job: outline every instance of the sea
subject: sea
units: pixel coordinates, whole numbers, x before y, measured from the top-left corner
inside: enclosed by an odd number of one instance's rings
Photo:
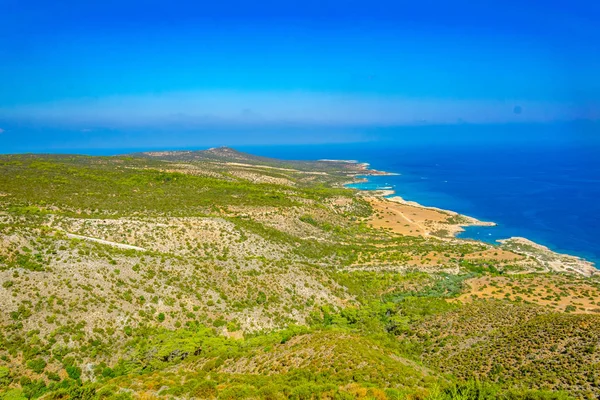
[[[407,143],[382,143],[340,144],[298,146],[246,146],[239,149],[258,155],[294,160],[339,159],[368,163],[374,169],[398,174],[385,176],[367,176],[367,182],[349,185],[364,190],[388,189],[406,200],[415,201],[423,205],[451,210],[486,221],[496,222],[495,227],[468,227],[459,237],[479,240],[498,245],[497,240],[516,236],[528,238],[555,251],[585,258],[600,268],[600,147],[573,143],[541,143],[496,144],[477,143],[472,145],[444,143],[429,144]]]
[[[222,143],[238,150],[268,157],[293,160],[341,159],[370,164],[370,168],[397,174],[384,176],[369,176],[367,182],[351,185],[359,189],[387,189],[407,200],[430,206],[451,210],[485,221],[496,222],[495,227],[469,227],[459,236],[497,244],[497,240],[516,236],[528,238],[557,252],[579,256],[592,262],[600,269],[600,123],[590,125],[564,124],[547,125],[418,127],[409,129],[367,132],[364,142],[300,145],[252,145],[236,146],[231,143]],[[110,155],[152,150],[199,150],[207,147],[153,148],[94,150],[65,150],[61,152],[97,155]]]

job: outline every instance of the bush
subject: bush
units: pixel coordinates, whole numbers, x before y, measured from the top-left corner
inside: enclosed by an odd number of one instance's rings
[[[5,392],[1,394],[1,399],[4,400],[25,400],[27,399],[23,393],[23,391],[19,389],[13,389]]]
[[[217,388],[217,383],[212,380],[205,380],[194,386],[191,393],[194,397],[201,398],[211,398],[215,396],[217,391],[216,386]]]
[[[61,379],[59,375],[57,373],[53,372],[47,372],[48,379],[54,381],[59,382]]]
[[[66,371],[68,375],[71,379],[77,380],[81,377],[82,371],[78,366],[67,366],[66,369]]]
[[[252,386],[244,385],[237,386],[233,386],[224,390],[220,391],[219,396],[220,399],[230,399],[232,400],[250,398],[256,398],[257,394],[256,390]]]
[[[37,359],[31,360],[27,362],[27,367],[35,372],[39,374],[43,372],[47,364],[43,359],[39,358]]]
[[[10,372],[10,369],[7,367],[0,366],[0,387],[8,386],[10,384],[12,380]]]
[[[28,398],[35,398],[39,397],[44,394],[47,390],[46,385],[42,379],[35,381],[30,381],[26,384],[24,386],[22,382],[23,395]]]

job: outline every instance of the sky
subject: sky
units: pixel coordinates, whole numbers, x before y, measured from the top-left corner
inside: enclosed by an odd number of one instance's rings
[[[402,127],[463,125],[560,124],[588,121],[587,130],[598,128],[600,113],[600,5],[595,1],[473,1],[459,0],[381,1],[326,0],[290,1],[164,1],[148,0],[60,1],[0,0],[0,153],[100,148],[168,148],[216,145],[361,142],[401,135]]]

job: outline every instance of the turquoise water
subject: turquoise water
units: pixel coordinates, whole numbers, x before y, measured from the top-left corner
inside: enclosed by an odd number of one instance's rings
[[[497,240],[515,236],[525,237],[558,251],[583,257],[599,265],[600,253],[600,147],[574,144],[523,144],[518,146],[502,145],[487,146],[483,144],[471,146],[458,145],[400,144],[381,144],[306,146],[276,146],[246,147],[240,149],[261,155],[289,159],[348,159],[371,163],[372,168],[401,174],[394,176],[369,176],[369,181],[354,186],[363,189],[391,189],[404,198],[422,204],[451,210],[483,220],[497,222],[497,227],[469,227],[459,236],[493,243]]]
[[[464,232],[459,233],[457,236],[461,238],[478,240],[493,244],[498,244],[498,240],[505,239],[507,234],[501,229],[499,229],[495,226],[468,226],[463,228]],[[389,198],[400,195],[399,194],[396,186],[390,186],[387,181],[384,185],[371,181],[375,178],[373,176],[361,176],[360,179],[367,179],[367,182],[355,183],[346,185],[347,187],[362,190],[394,190],[394,194],[391,194],[385,197]],[[433,204],[428,204],[426,205],[440,207]],[[407,200],[412,200],[409,198],[404,198]],[[374,179],[378,180],[379,178]]]
[[[451,210],[483,220],[497,222],[497,227],[469,227],[460,236],[494,243],[498,240],[514,236],[522,236],[547,246],[556,251],[580,256],[600,265],[600,135],[596,129],[581,130],[571,125],[556,127],[517,125],[506,127],[460,126],[416,128],[407,132],[393,130],[385,133],[388,137],[375,142],[355,144],[262,146],[233,146],[239,150],[268,157],[302,160],[327,159],[347,159],[370,163],[372,168],[401,174],[394,176],[371,176],[368,183],[359,185],[365,189],[390,188],[404,198],[422,204]],[[131,152],[135,149],[83,151],[86,153],[110,155]],[[134,151],[148,151],[142,148]]]

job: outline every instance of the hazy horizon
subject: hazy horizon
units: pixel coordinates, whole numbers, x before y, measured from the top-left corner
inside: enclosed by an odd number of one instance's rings
[[[416,3],[382,1],[368,2],[262,2],[251,5],[237,0],[216,4],[127,0],[119,2],[85,3],[68,1],[58,4],[26,3],[10,0],[0,6],[0,153],[38,149],[127,147],[172,147],[222,144],[316,143],[380,141],[379,131],[416,126],[531,124],[562,124],[574,121],[588,121],[594,128],[600,117],[600,50],[599,5],[588,1],[546,2],[542,9],[534,4],[511,1],[483,3],[428,1]]]

